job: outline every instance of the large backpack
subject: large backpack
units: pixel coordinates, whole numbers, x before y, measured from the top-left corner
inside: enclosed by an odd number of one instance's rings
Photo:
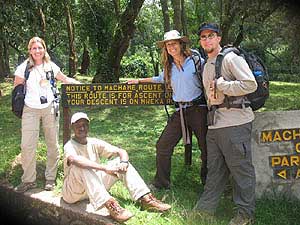
[[[258,86],[256,90],[252,93],[245,95],[250,102],[250,106],[253,111],[257,110],[264,106],[265,102],[269,96],[269,78],[267,70],[262,60],[256,55],[252,53],[248,52],[241,48],[229,45],[222,48],[221,52],[218,54],[215,65],[216,77],[217,78],[221,77],[222,62],[224,58],[228,53],[233,52],[238,55],[243,57],[249,66],[254,76]]]
[[[195,71],[198,78],[200,82],[200,87],[203,91],[203,98],[204,96],[204,89],[203,85],[202,72],[204,63],[200,60],[205,58],[203,58],[203,57],[200,53],[200,52],[194,49],[191,49],[192,54],[191,57],[194,63],[195,67]]]

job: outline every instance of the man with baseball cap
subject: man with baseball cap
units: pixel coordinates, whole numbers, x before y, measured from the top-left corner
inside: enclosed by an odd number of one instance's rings
[[[203,70],[203,85],[206,93],[209,110],[209,114],[213,119],[208,121],[210,122],[206,138],[207,143],[208,165],[208,170],[207,181],[202,194],[194,209],[196,213],[200,214],[204,212],[212,214],[215,212],[220,198],[223,192],[230,175],[232,176],[233,186],[233,200],[237,208],[237,215],[230,221],[229,225],[244,225],[251,224],[254,218],[255,204],[255,172],[251,156],[251,136],[252,122],[254,119],[254,114],[251,108],[242,104],[246,101],[245,95],[256,90],[257,86],[255,79],[248,65],[244,59],[232,52],[228,53],[224,58],[221,72],[222,76],[216,80],[215,75],[215,65],[216,59],[222,48],[220,45],[221,37],[221,33],[217,24],[211,23],[204,23],[200,25],[198,34],[200,40],[200,44],[207,54],[208,58]],[[237,104],[229,106],[223,103],[226,97],[231,98],[227,101],[235,101]],[[212,108],[216,109],[212,115]]]
[[[109,191],[113,184],[119,180],[123,182],[133,199],[139,201],[143,209],[151,211],[162,212],[169,210],[171,206],[158,200],[153,196],[141,177],[129,161],[129,156],[125,150],[112,145],[100,139],[88,137],[89,125],[90,121],[86,113],[78,112],[71,117],[71,126],[75,135],[64,145],[64,181],[62,193],[63,199],[69,203],[74,203],[88,198],[95,210],[106,207],[111,217],[119,222],[123,222],[131,218],[134,215],[129,211],[121,207],[117,201],[110,195]],[[111,159],[111,156],[115,158],[105,163],[99,163],[101,158]]]

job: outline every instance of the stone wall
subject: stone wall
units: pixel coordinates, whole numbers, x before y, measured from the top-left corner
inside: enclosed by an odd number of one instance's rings
[[[16,193],[10,184],[0,183],[0,224],[11,225],[9,224],[20,225],[86,225],[116,225],[118,223],[110,219],[107,213],[100,211],[95,212],[89,208],[90,204],[86,201],[70,205],[64,202],[61,197],[50,191],[46,191],[36,188],[23,193]]]
[[[253,124],[252,135],[252,145],[253,161],[256,171],[256,196],[260,197],[264,194],[270,195],[274,197],[281,195],[283,195],[289,198],[295,198],[300,199],[300,110],[293,111],[276,111],[255,113],[256,117]]]

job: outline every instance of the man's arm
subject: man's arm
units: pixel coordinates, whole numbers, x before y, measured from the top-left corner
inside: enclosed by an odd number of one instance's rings
[[[67,163],[69,166],[72,165],[78,166],[78,167],[86,169],[93,169],[105,171],[105,166],[90,160],[82,156],[76,155],[69,155],[67,158]]]
[[[129,156],[125,150],[112,145],[102,141],[101,145],[107,150],[108,148],[110,152],[111,153],[107,155],[112,155],[119,156],[120,160],[120,164],[118,166],[114,167],[107,165],[100,164],[97,162],[90,160],[89,159],[79,155],[71,154],[67,156],[67,163],[68,165],[72,165],[72,164],[81,168],[87,169],[91,169],[100,170],[110,174],[114,174],[117,172],[126,172],[129,164],[128,159],[129,161]]]
[[[228,54],[224,59],[223,64],[224,62],[228,74],[224,74],[223,77],[218,78],[217,81],[217,88],[225,94],[229,96],[242,96],[251,93],[255,91],[257,87],[257,84],[251,70],[250,69],[246,61],[241,57],[234,54]],[[229,77],[232,75],[234,77]],[[227,78],[225,77],[228,76]]]

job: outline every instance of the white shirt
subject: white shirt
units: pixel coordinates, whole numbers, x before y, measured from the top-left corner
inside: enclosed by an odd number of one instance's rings
[[[53,70],[54,74],[54,78],[56,78],[57,74],[60,72],[60,68],[54,63],[52,62],[48,62],[50,63],[46,63],[36,66],[34,66],[31,70],[28,79],[26,83],[26,88],[25,105],[32,108],[39,109],[47,108],[52,102],[54,100],[54,96],[52,91],[51,88],[50,80],[47,80],[46,76],[46,72],[49,71]],[[27,59],[23,63],[18,66],[15,72],[15,76],[17,76],[24,79],[24,74],[26,67],[27,63]],[[47,103],[41,104],[40,97],[44,95],[47,99]]]

